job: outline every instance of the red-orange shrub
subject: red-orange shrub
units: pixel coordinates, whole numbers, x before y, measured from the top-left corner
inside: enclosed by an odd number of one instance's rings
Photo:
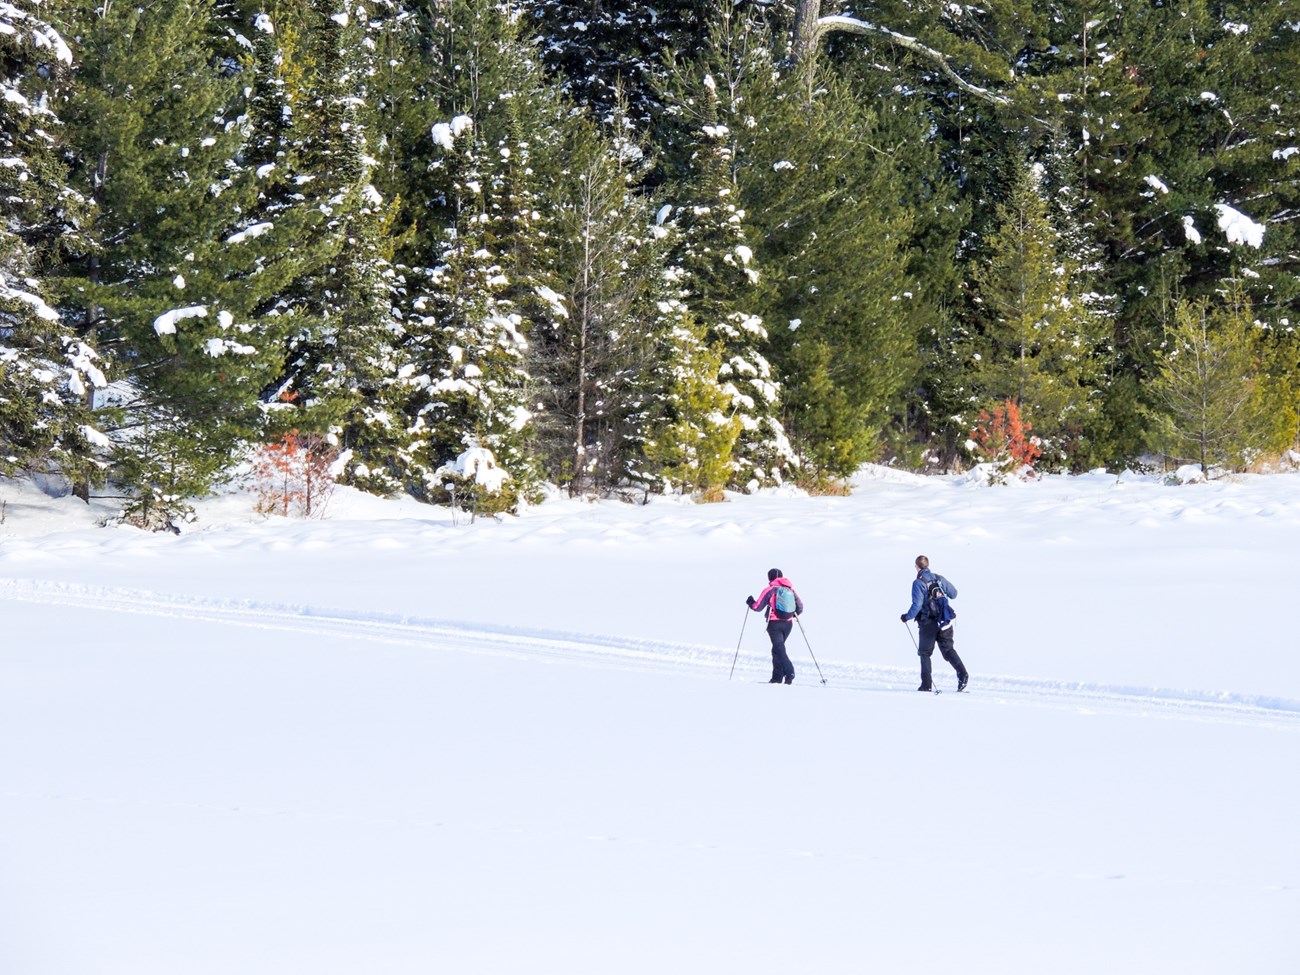
[[[977,453],[986,461],[996,464],[1002,474],[1010,474],[1025,468],[1031,469],[1042,453],[1039,438],[1031,436],[1032,425],[1021,417],[1019,406],[1014,400],[1009,399],[990,411],[982,410],[971,436]]]
[[[306,517],[321,513],[336,484],[330,468],[337,457],[337,449],[320,435],[302,434],[295,430],[287,433],[277,442],[260,446],[254,456],[253,469],[258,495],[257,509],[260,513],[287,516],[293,511]]]

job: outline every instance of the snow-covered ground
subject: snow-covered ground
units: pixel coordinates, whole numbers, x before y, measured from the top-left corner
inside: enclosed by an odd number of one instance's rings
[[[262,520],[240,494],[201,504],[199,522],[178,537],[96,525],[108,511],[0,479],[0,600],[7,626],[0,656],[0,974],[9,975],[263,975],[696,972],[1289,973],[1299,972],[1300,662],[1291,620],[1300,568],[1300,474],[1170,486],[1153,477],[1094,475],[991,488],[967,478],[921,479],[872,467],[848,499],[777,492],[703,507],[662,499],[644,507],[554,500],[514,518],[469,524],[443,510],[337,492],[327,520]],[[900,621],[918,553],[958,585],[956,643],[972,674],[971,693],[957,696],[951,668],[935,658],[942,695],[917,694],[916,652]],[[795,685],[768,686],[767,637],[743,604],[776,566],[793,579],[808,608],[791,642]]]

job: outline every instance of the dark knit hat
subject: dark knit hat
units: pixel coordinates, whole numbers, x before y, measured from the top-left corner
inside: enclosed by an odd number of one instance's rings
[[[781,570],[777,568],[773,568],[768,571],[768,580],[773,581],[782,576],[783,574]]]

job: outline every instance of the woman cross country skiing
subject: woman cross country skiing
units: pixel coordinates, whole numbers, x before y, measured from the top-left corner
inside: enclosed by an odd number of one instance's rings
[[[773,667],[770,683],[793,683],[795,672],[786,650],[786,641],[792,630],[794,619],[804,612],[804,606],[792,584],[782,573],[780,569],[774,568],[768,571],[768,584],[757,599],[751,595],[746,598],[747,605],[755,612],[765,611],[767,621],[767,630],[771,643]]]

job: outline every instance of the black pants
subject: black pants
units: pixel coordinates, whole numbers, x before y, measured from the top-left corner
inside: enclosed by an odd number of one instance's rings
[[[767,630],[771,643],[773,665],[772,680],[774,682],[789,678],[793,679],[795,672],[786,650],[786,641],[792,630],[793,624],[790,620],[782,621],[773,620],[768,623]]]
[[[921,667],[921,685],[927,688],[931,686],[932,679],[931,658],[936,642],[942,656],[955,670],[959,680],[967,679],[968,675],[966,668],[954,648],[954,633],[952,624],[941,630],[936,620],[918,619],[919,641],[919,651]]]

